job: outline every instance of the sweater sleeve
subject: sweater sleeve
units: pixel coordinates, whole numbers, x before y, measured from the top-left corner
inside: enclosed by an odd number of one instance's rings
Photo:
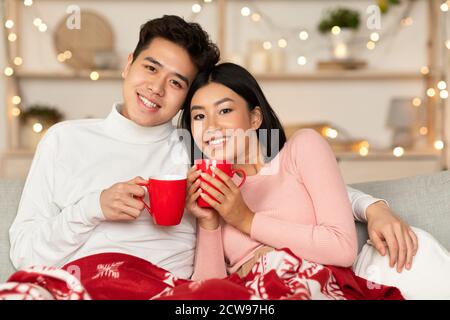
[[[356,230],[352,214],[348,195],[334,155],[327,142],[317,133],[310,129],[304,129],[296,133],[286,144],[287,150],[282,164],[288,172],[297,176],[304,184],[312,200],[316,224],[312,225],[298,224],[276,218],[268,215],[256,213],[252,223],[250,236],[256,240],[276,248],[288,247],[298,256],[317,263],[346,267],[351,266],[356,258],[357,248]]]
[[[222,239],[222,227],[220,226],[214,230],[206,230],[198,225],[197,230],[197,242],[193,277],[192,275],[192,280],[196,281],[199,280],[204,280],[212,278],[223,278],[227,276]]]
[[[347,190],[348,194],[352,207],[354,217],[356,221],[367,223],[367,218],[366,211],[369,206],[376,202],[383,201],[388,205],[387,201],[383,199],[375,198],[370,195],[366,194],[359,190],[347,186]]]
[[[42,139],[38,146],[23,190],[16,217],[9,231],[11,247],[10,252],[10,257],[16,269],[33,265],[58,266],[64,265],[70,258],[85,242],[94,228],[104,219],[99,200],[101,191],[89,193],[70,206],[61,208],[53,201],[55,174],[56,140],[53,136],[52,128]]]

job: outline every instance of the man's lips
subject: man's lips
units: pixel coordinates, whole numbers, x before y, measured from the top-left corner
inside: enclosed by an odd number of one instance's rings
[[[152,99],[146,97],[138,93],[137,92],[137,97],[140,102],[147,108],[156,110],[161,108],[161,107],[157,102]]]

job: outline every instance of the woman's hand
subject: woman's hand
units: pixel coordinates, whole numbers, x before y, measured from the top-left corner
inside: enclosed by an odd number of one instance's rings
[[[220,191],[218,191],[206,183],[201,181],[200,186],[201,188],[217,200],[216,201],[205,193],[200,193],[201,197],[216,210],[225,221],[239,230],[249,235],[251,231],[251,225],[253,220],[254,214],[247,206],[242,197],[240,190],[234,183],[229,176],[219,169],[212,167],[213,172],[223,181],[218,180],[207,174],[201,173],[202,178]]]
[[[417,237],[408,224],[404,222],[392,212],[390,208],[383,202],[379,201],[371,205],[367,208],[368,232],[370,239],[377,250],[383,257],[386,253],[386,248],[383,242],[384,240],[386,243],[389,251],[390,263],[390,267],[394,267],[397,262],[397,272],[401,272],[404,266],[405,266],[408,271],[411,267],[413,256],[417,253],[418,247]]]
[[[214,209],[202,208],[197,205],[197,200],[201,193],[199,176],[201,171],[194,165],[188,172],[187,183],[188,192],[187,193],[186,206],[187,210],[197,218],[200,226],[205,229],[212,230],[217,229],[219,225],[219,216]]]

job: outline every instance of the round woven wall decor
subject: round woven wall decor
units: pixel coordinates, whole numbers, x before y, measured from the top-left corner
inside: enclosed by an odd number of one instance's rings
[[[54,43],[57,54],[63,53],[68,50],[72,53],[71,59],[66,59],[64,63],[77,70],[92,69],[96,68],[95,59],[96,53],[111,52],[114,50],[114,34],[112,28],[105,18],[91,11],[82,10],[80,14],[81,16],[81,25],[80,29],[69,29],[66,25],[67,15],[60,21],[54,33]]]

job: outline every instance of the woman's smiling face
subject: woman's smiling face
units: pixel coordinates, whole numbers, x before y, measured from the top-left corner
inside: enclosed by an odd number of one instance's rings
[[[259,128],[262,119],[259,106],[250,112],[247,102],[239,95],[229,88],[221,84],[212,82],[204,86],[196,91],[192,99],[190,108],[191,112],[191,128],[194,140],[201,151],[209,158],[213,159],[233,161],[234,163],[244,155],[248,155],[249,141],[253,143],[254,139],[249,139],[249,135],[256,136],[254,130]]]

